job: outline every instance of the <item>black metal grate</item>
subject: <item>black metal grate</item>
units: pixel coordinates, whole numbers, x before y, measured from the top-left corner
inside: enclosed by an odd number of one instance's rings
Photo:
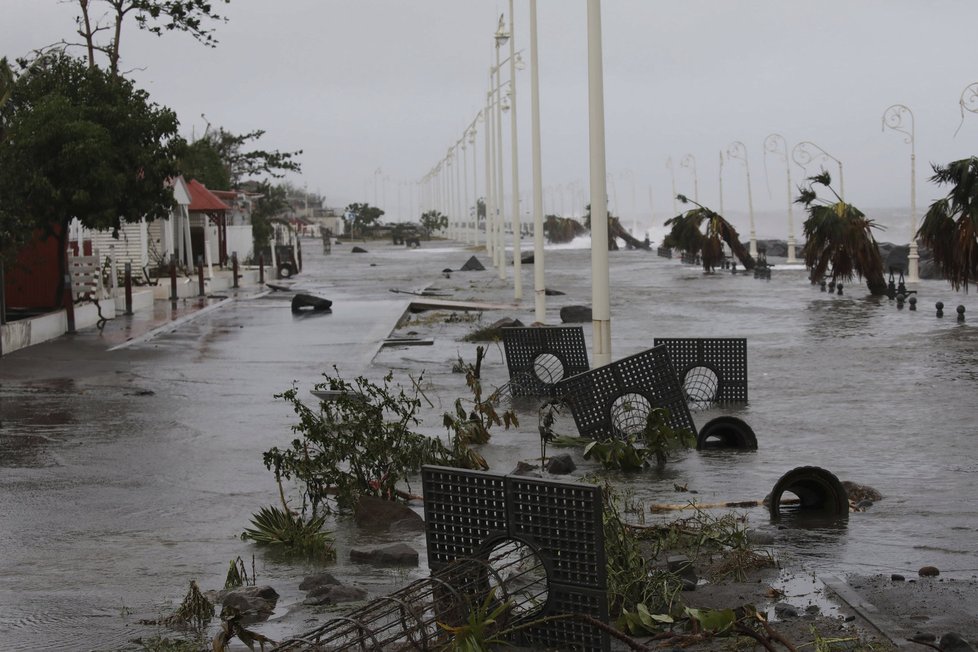
[[[555,387],[560,381],[589,369],[587,349],[582,326],[567,327],[518,327],[502,329],[504,349],[510,376],[510,388],[514,396],[554,396]]]
[[[622,424],[616,424],[616,414],[621,403],[620,398],[632,394],[639,395],[647,404],[647,408],[667,408],[669,412],[668,424],[675,429],[687,429],[695,434],[696,430],[677,376],[670,361],[669,352],[665,346],[659,346],[572,377],[560,383],[557,389],[563,399],[571,408],[580,436],[595,439],[620,437],[624,434]]]
[[[702,403],[747,403],[748,394],[747,340],[743,338],[654,338],[654,346],[666,346],[679,379],[691,404]],[[715,388],[710,389],[709,384],[714,384]]]
[[[547,570],[547,603],[533,618],[564,613],[585,613],[604,622],[608,620],[606,561],[604,546],[601,490],[597,486],[432,466],[425,466],[422,472],[429,566],[435,573],[463,557],[484,554],[494,541],[507,539],[524,542],[540,556]],[[524,629],[514,642],[566,649],[608,650],[611,644],[606,633],[571,619],[562,619]]]
[[[486,539],[507,532],[507,503],[504,476],[452,468],[426,467],[424,474],[424,486],[427,548],[430,568],[435,571],[458,558],[474,556]]]

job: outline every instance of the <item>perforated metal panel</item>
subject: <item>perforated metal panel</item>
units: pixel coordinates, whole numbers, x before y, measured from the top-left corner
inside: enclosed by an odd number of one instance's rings
[[[582,326],[567,327],[519,327],[502,329],[504,349],[509,370],[511,391],[514,396],[554,396],[555,387],[561,380],[588,370],[589,366],[586,344]]]
[[[665,346],[681,384],[690,380],[690,373],[699,368],[707,368],[716,375],[716,385],[715,396],[711,401],[719,404],[730,403],[743,403],[748,401],[747,339],[742,338],[654,338],[654,346]]]
[[[675,429],[687,429],[692,432],[697,432],[666,346],[659,346],[572,377],[558,384],[557,390],[571,408],[580,436],[595,439],[603,439],[621,436],[614,423],[613,416],[616,400],[634,394],[641,395],[651,408],[667,408],[669,412],[668,424]]]
[[[547,569],[548,595],[546,605],[530,619],[562,613],[586,613],[604,622],[608,620],[606,561],[603,532],[601,490],[597,486],[432,466],[425,466],[422,471],[429,566],[434,573],[465,556],[485,556],[492,542],[510,539],[526,543],[539,555]],[[610,642],[607,634],[583,623],[567,619],[536,625],[521,631],[513,642],[565,649],[609,650]]]

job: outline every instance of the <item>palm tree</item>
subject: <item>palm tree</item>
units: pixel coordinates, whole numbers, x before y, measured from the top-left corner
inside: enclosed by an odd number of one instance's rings
[[[618,238],[624,240],[629,248],[650,250],[650,244],[646,241],[639,240],[627,232],[627,231],[621,224],[619,218],[608,212],[607,216],[608,222],[608,251],[616,251],[619,249],[617,241]],[[591,231],[591,205],[587,204],[585,208],[584,223],[587,230]]]
[[[683,203],[692,203],[697,207],[668,220],[663,224],[672,228],[664,240],[662,246],[679,249],[693,255],[699,254],[705,271],[710,272],[719,267],[723,260],[723,243],[726,243],[748,271],[754,268],[755,262],[740,240],[737,230],[719,214],[679,193],[676,198]],[[701,231],[705,222],[705,232]]]
[[[799,187],[800,196],[794,202],[806,205],[809,216],[803,227],[806,242],[803,252],[806,266],[810,271],[810,279],[814,284],[829,274],[833,283],[840,279],[851,281],[854,275],[865,279],[871,295],[882,295],[886,293],[882,259],[871,229],[880,228],[853,205],[845,203],[831,187],[830,174],[824,170],[819,174],[808,178],[809,188]],[[820,200],[813,188],[814,184],[823,185],[835,195],[836,201]]]
[[[935,201],[924,216],[916,236],[924,246],[930,248],[934,261],[945,277],[956,291],[963,286],[965,290],[978,273],[978,158],[972,157],[952,162],[945,166],[933,165],[934,175],[930,180],[938,184],[951,184],[952,188],[945,198]]]

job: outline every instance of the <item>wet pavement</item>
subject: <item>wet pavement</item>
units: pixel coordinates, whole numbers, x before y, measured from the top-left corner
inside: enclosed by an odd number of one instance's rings
[[[261,461],[262,451],[291,440],[292,414],[274,395],[297,383],[305,391],[336,365],[341,375],[378,378],[391,369],[403,385],[422,374],[427,397],[422,432],[445,437],[440,417],[465,390],[463,379],[450,368],[459,357],[472,361],[475,347],[459,337],[504,315],[533,322],[532,265],[523,266],[525,298],[513,311],[424,313],[403,320],[411,296],[389,291],[438,288],[455,300],[512,304],[512,289],[492,271],[441,275],[442,268],[458,269],[472,253],[459,245],[425,243],[419,251],[368,242],[366,254],[349,254],[350,245],[335,245],[330,256],[317,255],[312,245],[294,288],[333,300],[331,314],[292,315],[288,295],[251,287],[222,299],[161,308],[159,316],[110,322],[102,334],[93,329],[4,356],[0,362],[0,649],[121,649],[158,631],[137,621],[166,613],[181,599],[191,578],[205,588],[220,588],[230,559],[254,557],[260,583],[272,584],[282,595],[279,610],[263,630],[273,637],[307,629],[318,615],[288,609],[303,598],[296,585],[314,566],[270,557],[238,537],[255,511],[277,501],[277,486]],[[814,573],[914,573],[923,564],[937,565],[948,579],[978,574],[978,464],[973,403],[978,395],[978,332],[970,323],[934,317],[933,301],[972,306],[937,281],[920,284],[921,310],[913,313],[849,287],[841,298],[808,285],[801,267],[776,266],[770,282],[722,272],[714,275],[642,251],[612,254],[612,352],[615,359],[645,350],[655,337],[748,337],[750,404],[693,414],[698,426],[717,414],[735,414],[750,423],[760,439],[758,452],[689,452],[670,462],[663,471],[609,475],[647,502],[682,502],[673,485],[687,485],[701,502],[760,499],[786,470],[815,464],[880,490],[886,498],[840,527],[780,530],[761,509],[744,510],[752,525],[775,535],[777,554],[790,565]],[[590,304],[589,250],[570,248],[547,250],[547,286],[568,294],[547,299],[551,324],[561,305]],[[535,402],[516,402],[521,427],[497,432],[482,452],[496,471],[539,456]],[[343,520],[335,525],[339,559],[331,571],[377,595],[425,574],[427,570],[366,570],[348,562],[348,549],[366,538]],[[483,375],[491,385],[507,381],[501,348],[491,344]],[[390,334],[432,338],[433,346],[381,348]],[[597,470],[574,450],[580,473]],[[420,549],[424,535],[407,538]]]

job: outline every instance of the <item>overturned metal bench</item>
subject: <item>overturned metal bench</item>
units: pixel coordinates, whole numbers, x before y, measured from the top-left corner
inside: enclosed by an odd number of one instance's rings
[[[555,397],[558,383],[567,378],[589,370],[587,347],[581,325],[568,327],[511,327],[502,329],[504,349],[509,373],[509,388],[512,396],[528,396]]]
[[[556,390],[566,404],[570,406],[580,436],[595,439],[621,438],[643,431],[652,408],[666,408],[669,412],[668,423],[671,428],[696,431],[679,379],[671,362],[667,347],[659,346],[579,374],[559,382]]]
[[[716,404],[747,403],[748,394],[747,340],[743,338],[654,338],[654,346],[665,346],[687,401],[691,409],[703,409]]]
[[[608,612],[601,490],[599,486],[426,465],[422,470],[428,558],[431,575],[391,594],[372,600],[356,610],[334,617],[313,630],[284,641],[273,650],[440,650],[449,635],[445,629],[464,625],[472,612],[498,609],[496,634],[519,646],[604,652],[611,648],[608,633],[574,616],[581,614],[608,624]]]

